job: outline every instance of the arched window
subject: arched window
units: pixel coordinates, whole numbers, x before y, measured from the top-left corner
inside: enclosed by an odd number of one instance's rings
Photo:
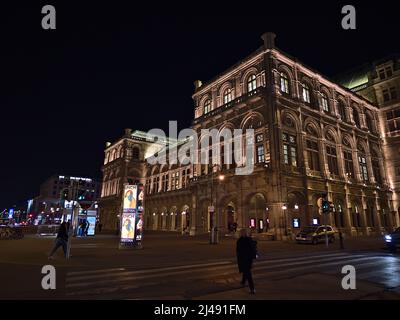
[[[204,114],[206,114],[210,112],[211,110],[211,101],[212,100],[208,99],[204,102]]]
[[[256,81],[256,75],[252,74],[254,75],[249,76],[247,82],[247,91],[250,92],[256,89],[257,86]]]
[[[303,83],[302,84],[302,98],[304,102],[309,104],[311,102],[310,97],[310,89],[308,85],[309,84]]]
[[[361,128],[360,121],[359,113],[358,113],[357,109],[353,107],[353,119],[355,123],[358,128]]]
[[[223,103],[225,104],[231,102],[233,98],[232,95],[232,90],[231,88],[227,88],[227,90],[226,88],[223,94]]]
[[[289,94],[289,84],[288,75],[287,77],[286,73],[282,72],[280,75],[280,90],[282,93]]]
[[[323,110],[323,111],[328,112],[330,111],[328,99],[327,95],[323,92],[322,94],[321,92],[321,106]]]
[[[340,100],[338,103],[338,112],[340,116],[342,121],[346,121],[347,123],[346,108],[344,102]]]
[[[139,149],[138,147],[134,147],[132,150],[132,159],[135,160],[139,160]]]

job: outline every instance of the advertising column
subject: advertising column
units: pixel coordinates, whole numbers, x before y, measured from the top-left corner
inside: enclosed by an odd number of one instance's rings
[[[124,187],[122,211],[121,220],[121,237],[119,247],[121,249],[125,249],[127,248],[132,249],[141,248],[142,235],[143,223],[143,206],[144,190],[143,185],[125,185]]]

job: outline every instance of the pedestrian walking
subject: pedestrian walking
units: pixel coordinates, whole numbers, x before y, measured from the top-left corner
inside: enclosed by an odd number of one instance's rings
[[[54,247],[49,255],[48,259],[54,259],[53,255],[57,250],[58,248],[62,246],[65,257],[66,257],[67,253],[68,234],[69,228],[69,223],[65,222],[62,222],[59,228]]]
[[[242,278],[241,285],[244,286],[248,281],[249,288],[251,294],[255,294],[254,284],[251,270],[253,261],[257,256],[257,242],[250,237],[247,229],[240,229],[240,237],[237,241],[236,250],[239,272],[242,273]]]

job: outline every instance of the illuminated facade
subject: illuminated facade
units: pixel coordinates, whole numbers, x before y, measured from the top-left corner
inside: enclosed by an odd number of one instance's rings
[[[255,129],[254,170],[250,175],[235,175],[235,164],[216,166],[203,164],[175,165],[148,165],[146,157],[160,150],[141,138],[140,132],[127,130],[125,137],[106,147],[105,154],[103,187],[101,205],[103,223],[106,228],[113,229],[117,226],[121,202],[121,191],[124,183],[139,181],[146,185],[145,208],[145,229],[179,231],[194,234],[208,232],[213,223],[224,233],[229,233],[233,224],[237,223],[238,228],[251,227],[260,233],[273,235],[277,239],[292,238],[298,228],[313,223],[330,223],[350,235],[363,235],[378,234],[400,224],[393,208],[393,193],[384,156],[385,141],[382,137],[382,116],[376,105],[332,81],[287,55],[275,47],[274,34],[268,33],[263,35],[264,45],[248,57],[205,84],[195,81],[193,128],[201,139],[201,129]],[[317,203],[321,195],[326,195],[333,204],[333,212],[326,216],[320,214]],[[222,156],[225,151],[221,144],[220,151]],[[208,154],[211,150],[199,150]]]
[[[396,225],[399,225],[400,211],[400,110],[400,55],[393,55],[360,67],[342,76],[339,80],[345,87],[369,100],[374,104],[379,107],[380,126],[380,132],[383,139],[383,146],[386,162],[389,187],[393,190],[393,219]]]

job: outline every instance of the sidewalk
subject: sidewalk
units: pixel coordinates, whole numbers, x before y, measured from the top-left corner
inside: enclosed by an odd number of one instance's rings
[[[400,291],[386,291],[382,286],[367,281],[357,280],[357,289],[353,290],[344,290],[341,286],[341,278],[335,275],[313,273],[290,278],[273,281],[263,280],[255,280],[256,290],[256,295],[251,295],[247,286],[243,288],[238,285],[235,289],[205,295],[196,297],[194,300],[224,300],[228,296],[233,300],[374,300],[378,299],[391,300],[400,300]],[[324,283],[324,287],[320,286]]]

